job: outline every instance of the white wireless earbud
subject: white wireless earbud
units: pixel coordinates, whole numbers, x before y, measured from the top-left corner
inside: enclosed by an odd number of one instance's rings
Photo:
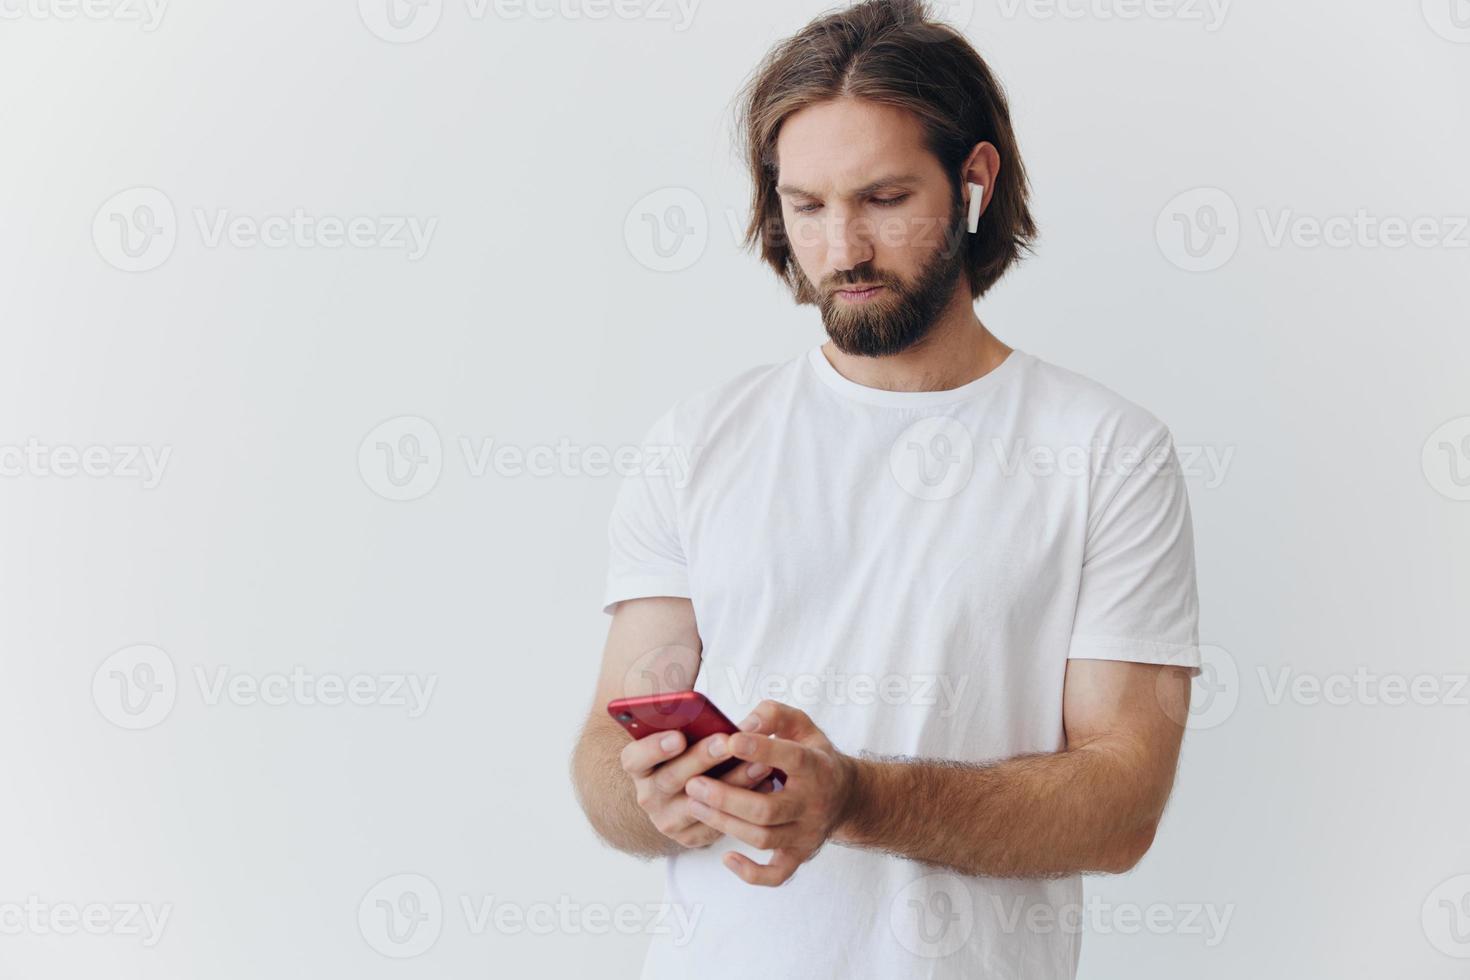
[[[985,187],[972,182],[968,184],[970,191],[970,195],[967,224],[969,233],[977,233]]]

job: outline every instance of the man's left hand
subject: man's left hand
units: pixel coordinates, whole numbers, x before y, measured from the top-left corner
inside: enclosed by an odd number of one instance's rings
[[[723,864],[750,885],[777,886],[788,880],[801,864],[813,857],[845,816],[855,791],[856,761],[840,753],[802,710],[770,700],[762,702],[741,725],[742,733],[730,736],[714,761],[732,756],[751,763],[785,771],[788,780],[780,791],[762,793],[701,776],[688,780],[685,790],[690,799],[690,814],[704,824],[760,849],[774,851],[770,864],[762,865],[737,852],[726,852]]]

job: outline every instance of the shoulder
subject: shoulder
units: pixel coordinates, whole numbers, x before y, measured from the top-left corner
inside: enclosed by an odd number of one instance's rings
[[[1170,437],[1168,426],[1152,412],[1095,379],[1028,354],[1021,366],[1028,414],[1044,428],[1065,439],[1085,445],[1130,446],[1146,450]]]
[[[691,392],[669,407],[654,425],[655,431],[679,443],[705,442],[721,430],[762,424],[783,400],[783,395],[796,386],[807,355],[803,354],[785,361],[749,367],[726,381]]]

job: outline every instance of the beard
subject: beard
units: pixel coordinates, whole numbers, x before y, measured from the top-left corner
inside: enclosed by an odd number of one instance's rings
[[[848,355],[875,357],[893,355],[911,348],[929,334],[942,311],[952,299],[956,285],[964,271],[966,257],[962,205],[957,197],[940,248],[928,259],[911,284],[881,272],[866,263],[829,277],[818,299],[824,327],[837,349]],[[840,299],[835,293],[841,286],[859,283],[882,284],[886,289],[876,298],[857,305]]]

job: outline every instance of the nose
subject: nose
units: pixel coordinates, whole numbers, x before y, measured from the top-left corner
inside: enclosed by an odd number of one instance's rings
[[[867,220],[850,211],[833,208],[827,226],[828,263],[833,272],[846,272],[873,259],[872,229],[867,226]]]

